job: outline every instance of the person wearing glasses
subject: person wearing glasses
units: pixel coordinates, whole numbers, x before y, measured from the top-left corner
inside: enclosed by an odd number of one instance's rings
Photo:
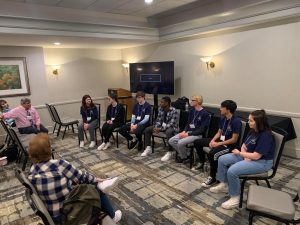
[[[142,136],[145,129],[147,127],[150,125],[151,107],[149,103],[145,101],[145,93],[142,91],[137,91],[136,96],[137,102],[134,107],[131,119],[131,123],[123,126],[120,129],[119,133],[129,141],[129,149],[131,149],[135,148],[138,143],[138,151],[141,151],[143,147]],[[136,137],[132,137],[131,134],[135,134]]]
[[[178,158],[176,159],[178,163],[182,163],[184,161],[188,159],[186,145],[193,142],[198,139],[200,139],[205,132],[209,125],[209,114],[202,106],[203,98],[200,94],[192,96],[191,104],[192,108],[189,112],[188,123],[185,128],[182,132],[176,135],[169,140],[169,144],[178,152]],[[161,161],[168,161],[172,156],[172,152],[168,151]]]
[[[21,102],[21,105],[15,108],[8,112],[4,113],[0,116],[0,119],[9,119],[11,118],[15,120],[16,126],[21,134],[36,134],[41,132],[44,133],[48,133],[48,129],[44,127],[41,123],[39,114],[35,108],[31,106],[31,100],[28,98],[22,98],[20,102]]]
[[[205,161],[205,152],[203,151],[203,147],[210,147],[211,149],[208,154],[208,158],[210,165],[210,175],[205,182],[200,185],[204,187],[209,187],[217,182],[216,178],[218,163],[218,158],[222,155],[229,153],[233,149],[237,147],[236,145],[238,141],[240,132],[241,132],[241,128],[242,124],[240,119],[234,115],[236,108],[237,110],[237,105],[234,101],[230,100],[226,100],[221,103],[220,111],[221,113],[221,119],[219,123],[219,127],[218,131],[213,138],[205,138],[197,140],[194,143],[200,162],[194,169],[202,169]]]
[[[102,138],[104,138],[104,142],[98,147],[98,150],[105,150],[111,146],[109,140],[115,128],[120,127],[125,124],[124,123],[125,111],[124,107],[120,104],[118,103],[118,99],[115,93],[109,93],[108,98],[109,105],[107,109],[106,116],[106,122],[103,124],[102,129]]]
[[[209,188],[212,193],[229,193],[230,199],[221,204],[222,208],[227,209],[231,209],[237,207],[239,204],[241,187],[240,186],[240,181],[239,176],[241,175],[258,174],[267,172],[273,165],[273,161],[275,150],[275,141],[273,136],[264,110],[256,110],[250,113],[248,122],[250,130],[243,144],[240,149],[234,149],[231,154],[222,155],[218,161],[218,173],[217,177],[220,182],[217,186]]]

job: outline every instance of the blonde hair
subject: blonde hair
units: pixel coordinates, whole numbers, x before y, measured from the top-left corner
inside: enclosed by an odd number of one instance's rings
[[[194,98],[201,106],[203,102],[203,97],[200,95],[193,95],[192,98]]]
[[[38,134],[30,140],[29,145],[29,154],[32,161],[34,163],[46,162],[50,160],[51,159],[52,151],[48,134],[44,133],[40,133]]]

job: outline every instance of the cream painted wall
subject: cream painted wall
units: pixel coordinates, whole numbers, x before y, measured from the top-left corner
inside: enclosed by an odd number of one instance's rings
[[[122,67],[121,50],[108,50],[86,49],[54,49],[44,49],[45,56],[46,74],[49,92],[49,102],[66,101],[80,99],[85,93],[95,97],[103,96],[107,95],[107,89],[110,87],[114,88],[117,87],[129,88],[129,76]],[[52,65],[60,65],[59,74],[56,76],[51,73],[53,69]]]
[[[199,93],[203,95],[205,104],[210,105],[218,105],[223,99],[233,99],[237,102],[240,109],[251,110],[255,108],[264,108],[270,113],[291,116],[297,133],[300,134],[300,104],[298,104],[300,95],[300,71],[297,67],[300,62],[300,43],[298,39],[300,35],[300,22],[290,24],[215,36],[185,41],[122,50],[123,60],[128,62],[174,60],[175,62],[175,92],[177,96],[190,96],[195,93]],[[300,141],[297,139],[288,142],[285,149],[285,154],[300,157]],[[205,64],[200,61],[200,56],[214,56],[213,60],[216,64],[215,68],[211,70],[207,70]]]

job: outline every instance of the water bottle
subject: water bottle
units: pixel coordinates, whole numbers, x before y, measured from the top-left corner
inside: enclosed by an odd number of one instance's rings
[[[187,101],[185,105],[185,110],[186,112],[189,111],[189,106]]]
[[[207,163],[205,162],[203,166],[203,172],[205,177],[208,177],[209,173],[209,167]]]

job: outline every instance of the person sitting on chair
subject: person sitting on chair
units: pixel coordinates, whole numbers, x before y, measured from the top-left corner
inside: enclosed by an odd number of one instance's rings
[[[31,100],[28,98],[22,98],[21,101],[21,106],[19,106],[15,108],[8,112],[4,113],[0,116],[1,120],[2,118],[7,119],[12,118],[15,120],[16,126],[21,134],[36,134],[41,132],[44,133],[48,133],[48,129],[47,129],[41,124],[40,117],[37,111],[34,107],[31,106]]]
[[[240,150],[238,149],[234,149],[231,154],[222,155],[218,161],[218,171],[217,178],[220,182],[217,186],[210,188],[210,191],[214,193],[228,192],[230,196],[230,199],[223,203],[222,207],[226,209],[231,209],[237,207],[239,204],[240,193],[241,189],[239,176],[241,175],[258,174],[266,172],[272,168],[275,149],[275,141],[273,136],[264,110],[256,110],[250,113],[248,122],[250,130]]]
[[[158,110],[158,115],[156,120],[153,126],[150,126],[145,129],[145,144],[146,148],[142,154],[140,155],[142,156],[146,156],[152,153],[151,141],[151,137],[153,133],[165,132],[168,141],[177,131],[178,133],[179,129],[177,117],[177,111],[175,108],[171,107],[171,101],[170,97],[166,96],[162,98],[160,102],[160,106]],[[169,147],[169,150],[172,151],[172,147]]]
[[[106,122],[103,124],[102,129],[102,139],[104,136],[104,141],[98,148],[98,150],[104,150],[110,147],[111,145],[109,141],[110,138],[115,128],[120,127],[125,124],[124,123],[125,111],[124,107],[120,104],[118,104],[118,100],[116,94],[112,93],[110,93],[108,97],[108,101],[110,105],[108,106],[106,114]]]
[[[29,154],[33,164],[30,169],[28,179],[36,189],[40,197],[45,204],[55,224],[60,224],[63,207],[63,203],[72,189],[77,185],[82,184],[93,184],[99,193],[101,202],[101,209],[111,217],[117,223],[121,218],[122,214],[120,210],[114,211],[114,210],[106,194],[110,190],[117,185],[118,177],[110,179],[104,179],[98,178],[87,172],[77,169],[67,161],[62,159],[57,160],[51,159],[52,151],[48,134],[39,134],[32,138],[29,144]]]
[[[1,114],[11,111],[11,109],[10,109],[8,104],[6,100],[2,99],[0,101],[0,114]],[[7,119],[5,120],[6,124],[11,125],[9,126],[14,127],[16,126],[15,123],[14,119]]]
[[[82,121],[83,121],[78,127],[78,132],[80,144],[80,148],[84,148],[84,131],[87,130],[89,131],[90,139],[90,143],[89,148],[94,148],[96,144],[95,139],[95,129],[98,125],[98,111],[97,107],[94,104],[91,97],[88,95],[84,95],[82,98],[82,105],[80,109],[80,113],[82,116]]]
[[[193,108],[189,111],[188,122],[184,130],[180,133],[176,135],[169,140],[169,144],[178,152],[177,162],[180,163],[188,159],[187,156],[187,152],[186,145],[193,142],[198,139],[200,139],[208,127],[209,125],[209,113],[202,107],[203,99],[202,95],[192,95],[191,105]],[[160,160],[164,161],[168,161],[171,157],[171,152],[169,152]]]
[[[138,142],[138,151],[141,151],[143,146],[142,137],[144,131],[146,127],[150,126],[151,105],[147,102],[145,100],[145,93],[142,91],[138,91],[136,94],[136,98],[138,102],[138,103],[135,104],[132,115],[131,122],[130,124],[127,124],[121,127],[119,133],[127,139],[127,141],[130,141],[129,145],[129,149],[134,149]],[[132,133],[136,135],[136,138],[134,138],[129,134]]]
[[[216,183],[216,177],[218,162],[218,158],[222,155],[229,153],[233,149],[235,148],[238,141],[240,132],[241,132],[241,128],[242,124],[240,119],[234,115],[235,109],[236,111],[237,106],[235,102],[231,100],[226,100],[221,103],[220,112],[221,110],[221,116],[223,116],[220,121],[218,131],[213,138],[205,138],[197,140],[194,143],[200,162],[196,167],[196,169],[202,169],[205,161],[205,152],[203,151],[203,147],[210,147],[211,149],[208,154],[208,158],[210,165],[210,175],[205,182],[202,183],[201,186],[208,187],[215,183]]]

